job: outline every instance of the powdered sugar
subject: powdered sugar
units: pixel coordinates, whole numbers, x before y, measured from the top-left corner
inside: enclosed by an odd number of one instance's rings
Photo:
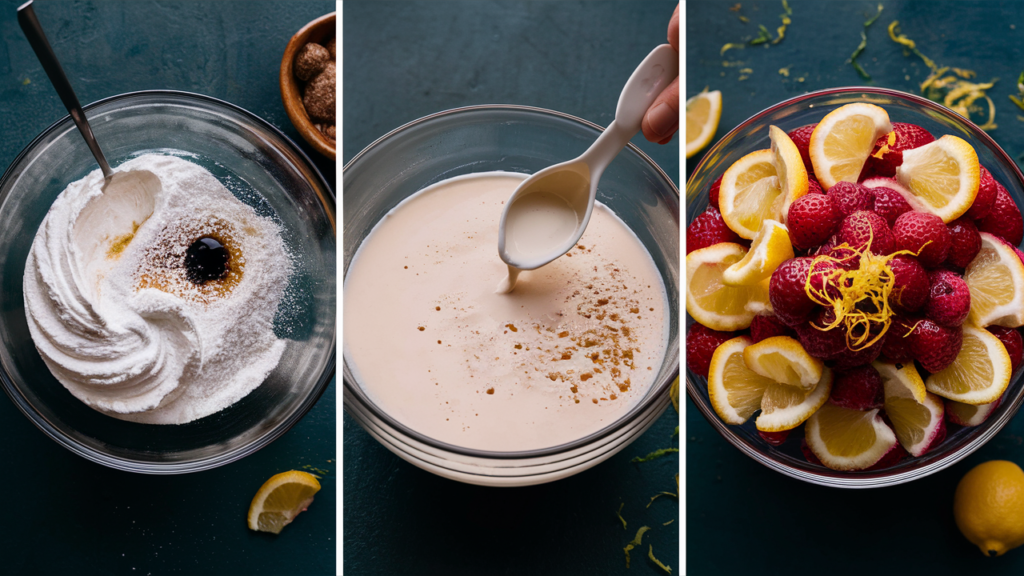
[[[27,262],[24,281],[26,313],[33,340],[54,376],[76,397],[96,409],[122,419],[155,424],[181,424],[218,412],[253,391],[278,364],[286,343],[274,335],[273,321],[293,267],[277,225],[234,197],[212,174],[196,164],[171,156],[148,154],[122,164],[116,179],[104,188],[99,170],[70,185],[54,203],[38,231]],[[185,278],[185,249],[200,236],[214,236],[232,253],[225,278],[197,285]]]

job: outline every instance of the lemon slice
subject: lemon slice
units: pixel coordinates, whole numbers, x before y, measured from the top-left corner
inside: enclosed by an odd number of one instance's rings
[[[722,179],[719,195],[719,206],[723,219],[732,230],[744,239],[752,239],[760,228],[763,221],[767,219],[782,221],[781,210],[784,201],[780,182],[775,165],[773,152],[769,149],[753,152],[743,157],[728,168]]]
[[[705,326],[715,330],[730,331],[748,328],[755,314],[767,307],[769,277],[751,286],[727,286],[722,279],[723,272],[747,254],[746,247],[733,243],[721,243],[694,251],[686,256],[686,311],[696,320]]]
[[[765,389],[761,402],[761,412],[755,423],[758,430],[765,432],[779,432],[794,429],[809,418],[828,400],[832,386],[833,376],[830,368],[824,368],[820,379],[812,390],[808,392],[796,387],[780,383],[773,383]]]
[[[845,408],[826,403],[808,419],[805,428],[805,435],[809,448],[825,466],[834,470],[849,471],[862,470],[875,464],[896,445],[897,439],[894,433],[884,422],[877,409],[862,411]]]
[[[826,191],[840,181],[857,182],[864,165],[878,139],[893,130],[887,112],[879,106],[865,103],[854,103],[845,105],[827,114],[819,123],[812,133],[809,144],[809,154],[815,175]]]
[[[969,289],[971,298],[970,311],[967,322],[979,326],[999,325],[1012,328],[1024,325],[1024,267],[1013,248],[989,233],[981,232],[981,249],[973,261],[968,265],[963,278]]]
[[[873,366],[885,368],[878,371],[882,375],[885,397],[885,411],[893,426],[897,439],[906,451],[915,456],[920,456],[929,451],[940,438],[940,434],[944,429],[944,403],[938,396],[925,392],[922,399],[918,399],[925,386],[912,364],[902,365],[902,370],[893,364],[876,362]]]
[[[320,489],[320,484],[314,476],[305,472],[292,470],[274,475],[264,483],[252,500],[247,517],[248,527],[252,530],[268,532],[277,534],[300,513],[305,510],[312,501],[314,496]]]
[[[748,347],[744,352],[744,359],[749,369],[776,382],[798,388],[805,392],[813,391],[822,378],[824,366],[822,360],[810,356],[797,339],[787,336],[777,336],[765,339]]]
[[[966,404],[949,400],[945,400],[945,411],[949,416],[951,422],[959,425],[968,427],[977,426],[986,421],[991,414],[1000,404],[998,400],[990,403],[979,405]]]
[[[751,248],[743,258],[725,270],[722,277],[724,283],[733,286],[746,286],[753,285],[771,276],[774,271],[785,261],[795,256],[786,226],[774,220],[763,220],[761,228],[753,239]]]
[[[686,158],[690,158],[708,145],[714,137],[719,123],[721,112],[721,91],[706,92],[702,92],[688,99],[686,103]]]
[[[912,397],[916,402],[921,403],[925,401],[927,394],[925,384],[918,372],[915,366],[912,362],[904,363],[897,363],[874,361],[872,365],[880,375],[884,387],[886,382],[893,381],[897,384],[905,389],[909,390]]]
[[[780,210],[781,220],[785,223],[791,203],[808,192],[808,175],[799,149],[786,132],[773,125],[769,129],[773,161],[776,169],[783,200]]]
[[[708,382],[709,396],[712,406],[721,419],[728,424],[743,424],[761,407],[763,392],[774,382],[755,373],[748,368],[743,358],[743,350],[753,342],[749,337],[741,336],[722,343],[713,353],[709,371]]]
[[[931,143],[903,152],[903,161],[896,171],[897,181],[910,191],[913,197],[906,198],[915,210],[928,212],[940,217],[944,222],[949,223],[964,214],[973,204],[980,185],[980,164],[975,150],[963,139],[950,135],[945,135]]]
[[[963,328],[963,343],[959,354],[950,366],[929,376],[925,383],[928,391],[948,399],[968,404],[978,405],[994,402],[1001,396],[1009,384],[1012,371],[1010,359],[1002,342],[988,331],[965,324]]]

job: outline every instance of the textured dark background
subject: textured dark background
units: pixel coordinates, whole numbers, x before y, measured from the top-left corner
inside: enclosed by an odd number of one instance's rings
[[[34,427],[5,396],[0,397],[0,483],[6,520],[0,524],[0,574],[334,574],[336,554],[336,404],[333,382],[318,403],[295,428],[257,454],[215,470],[182,476],[154,477],[115,471],[86,461],[59,446]],[[287,41],[308,21],[335,10],[335,2],[76,2],[40,1],[34,8],[82,104],[136,89],[177,89],[213,96],[248,109],[279,128],[311,156],[329,183],[335,180],[334,163],[316,155],[298,135],[285,114],[278,86],[278,68]],[[16,22],[16,10],[23,0],[0,2],[0,165],[5,168],[38,133],[66,114]],[[274,473],[311,466],[325,471],[315,503],[279,536],[250,532],[244,523],[249,504],[260,485]]]
[[[846,491],[812,486],[773,472],[752,460],[721,438],[690,401],[686,401],[687,573],[696,576],[746,573],[753,568],[761,574],[863,575],[868,574],[1024,574],[1024,550],[1014,550],[999,558],[986,558],[958,532],[952,514],[953,491],[962,476],[975,465],[991,459],[1008,459],[1024,466],[1024,416],[1019,415],[992,441],[963,461],[932,476],[905,485],[865,491]],[[858,45],[863,22],[876,12],[877,2],[817,2],[790,0],[793,20],[780,44],[720,52],[722,45],[755,37],[760,22],[776,35],[782,2],[742,2],[739,13],[728,10],[735,2],[688,1],[686,8],[687,84],[685,95],[690,97],[706,86],[722,91],[723,110],[717,138],[766,107],[807,91],[866,83],[846,61]],[[936,64],[976,70],[980,81],[1001,79],[989,93],[996,104],[998,128],[989,133],[1016,160],[1024,150],[1024,126],[1007,95],[1016,93],[1016,80],[1024,66],[1024,2],[902,2],[886,1],[881,17],[868,31],[868,46],[858,60],[874,80],[868,84],[916,93],[929,71],[918,58],[903,56],[902,48],[889,39],[886,27],[899,19],[902,31]],[[700,158],[699,154],[687,162],[688,175]],[[740,68],[752,68],[748,79],[740,80]],[[722,61],[743,61],[743,66],[725,67]],[[739,18],[740,13],[751,20],[745,24]],[[778,71],[788,66],[788,78]]]
[[[344,419],[344,566],[346,574],[487,575],[663,574],[647,557],[647,544],[653,545],[655,555],[678,572],[678,506],[675,500],[660,498],[645,510],[650,497],[660,491],[675,492],[676,455],[641,464],[630,464],[630,458],[676,444],[672,436],[679,419],[671,408],[646,434],[615,457],[579,475],[544,486],[508,489],[468,486],[434,476],[399,459],[372,439],[347,414]],[[612,120],[618,96],[628,75],[655,45],[666,42],[666,27],[676,2],[347,2],[343,9],[343,69],[344,99],[343,156],[345,162],[377,138],[407,122],[438,111],[471,104],[506,103],[545,107],[578,116],[604,126]],[[633,140],[679,184],[679,138],[664,146],[652,145],[639,136]],[[622,549],[645,523],[653,528],[633,553],[632,567],[626,571]],[[614,514],[622,502],[629,528],[625,532]]]

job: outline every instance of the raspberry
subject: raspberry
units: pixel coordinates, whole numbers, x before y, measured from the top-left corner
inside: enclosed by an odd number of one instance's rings
[[[752,319],[750,327],[750,336],[754,343],[756,343],[767,338],[778,336],[787,336],[796,337],[796,332],[791,328],[782,323],[775,315],[769,314],[758,314]]]
[[[875,195],[874,211],[885,219],[887,224],[892,227],[899,216],[913,210],[910,205],[899,192],[887,187],[877,187],[872,189]]]
[[[882,353],[886,358],[893,362],[912,362],[912,357],[909,346],[910,340],[908,333],[915,324],[917,320],[911,320],[898,316],[894,316],[890,326],[884,338]]]
[[[923,319],[917,325],[909,337],[909,349],[913,358],[918,361],[925,370],[932,373],[938,372],[951,364],[958,355],[962,345],[962,328],[942,326],[929,319]]]
[[[866,162],[865,169],[874,175],[891,177],[895,175],[897,167],[902,164],[904,151],[922,146],[935,140],[934,136],[926,130],[913,124],[894,122],[892,126],[893,130],[888,134],[879,138],[871,155]],[[879,158],[880,150],[884,150]]]
[[[720,210],[719,199],[719,195],[721,183],[724,175],[713,182],[709,190],[709,205],[715,208]]]
[[[784,443],[790,434],[790,430],[784,430],[786,431],[774,432],[769,432],[759,431],[759,435],[769,444],[775,446],[779,446]]]
[[[840,243],[846,243],[859,251],[869,250],[873,253],[881,255],[887,255],[893,252],[894,245],[893,236],[883,217],[865,210],[860,210],[851,214],[844,219],[841,225],[839,236]]]
[[[916,254],[919,261],[925,268],[936,268],[946,260],[951,241],[950,231],[939,217],[932,214],[921,212],[908,212],[898,217],[892,229],[896,250],[908,250]]]
[[[941,325],[953,327],[962,325],[970,310],[970,293],[966,284],[959,274],[944,270],[937,270],[929,274],[930,290],[930,297],[925,308],[925,316]]]
[[[1012,371],[1016,372],[1021,363],[1024,358],[1024,340],[1017,329],[998,326],[989,326],[986,329],[998,338],[1003,344],[1011,360]]]
[[[797,147],[800,153],[809,176],[813,177],[813,168],[809,154],[809,145],[811,136],[817,124],[812,124],[795,129],[787,134]]]
[[[695,250],[705,248],[723,242],[742,242],[741,238],[726,225],[718,209],[713,206],[709,206],[706,211],[696,217],[687,229],[687,255]]]
[[[987,232],[1004,239],[1014,246],[1018,246],[1024,238],[1024,220],[1019,209],[1006,189],[996,181],[997,195],[991,211],[988,216],[977,222],[979,231]]]
[[[817,307],[805,291],[805,285],[811,268],[812,258],[808,257],[798,257],[786,261],[777,268],[771,277],[769,285],[769,298],[773,309],[777,317],[788,326],[795,327],[804,322]]]
[[[869,364],[878,358],[881,353],[884,343],[884,336],[872,344],[868,346],[855,351],[847,350],[833,358],[832,366],[838,370],[847,370]],[[862,331],[853,332],[853,336],[856,337],[863,333]],[[872,329],[873,337],[877,334],[877,329]]]
[[[964,216],[946,225],[950,232],[951,242],[946,261],[950,265],[961,270],[965,269],[977,255],[981,247],[981,239],[977,228],[973,222]]]
[[[800,448],[802,453],[807,461],[812,464],[820,466],[824,466],[823,464],[811,450],[806,440],[807,439],[802,439]]]
[[[698,323],[695,323],[688,327],[686,335],[686,359],[687,365],[694,373],[707,378],[714,351],[723,343],[733,338],[735,334],[731,332],[725,332],[713,330]]]
[[[892,467],[899,463],[899,462],[910,454],[897,442],[877,463],[865,469],[865,471],[876,471]],[[889,428],[892,428],[891,423]]]
[[[827,195],[832,197],[834,204],[841,214],[845,217],[857,211],[865,210],[870,211],[874,209],[874,194],[872,190],[859,184],[847,182],[838,182],[828,190]]]
[[[815,178],[813,174],[809,172],[808,175],[808,194],[824,194],[825,192],[819,182]]]
[[[888,264],[894,275],[894,284],[889,297],[890,306],[896,311],[905,313],[917,311],[928,302],[930,284],[927,272],[914,257],[906,255],[899,255],[892,258]]]
[[[835,315],[831,308],[826,308],[820,310],[810,322],[804,322],[796,327],[798,338],[805,351],[812,356],[824,360],[830,360],[850,351],[846,344],[846,333],[843,327],[839,326],[826,331],[816,328],[826,326],[835,321]]]
[[[884,394],[881,376],[876,369],[869,365],[865,365],[837,373],[834,380],[829,402],[842,407],[858,410],[867,410],[884,407]]]
[[[827,254],[839,243],[837,235],[833,235],[815,251],[814,256],[820,255]]]
[[[991,212],[998,192],[997,183],[989,171],[984,166],[980,166],[980,183],[978,192],[972,205],[963,216],[963,217],[973,220],[978,220],[987,217]]]
[[[851,248],[840,246],[832,246],[826,253],[831,257],[835,259],[835,265],[848,271],[858,270],[860,266],[860,255]]]
[[[804,250],[817,246],[828,240],[836,231],[841,220],[841,215],[834,206],[831,198],[822,194],[808,194],[797,199],[791,204],[788,212],[787,223],[790,239],[795,249]]]

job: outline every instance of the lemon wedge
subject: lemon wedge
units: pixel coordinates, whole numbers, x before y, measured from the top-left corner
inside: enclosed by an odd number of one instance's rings
[[[816,413],[828,399],[832,388],[833,374],[827,366],[822,372],[822,376],[811,391],[805,391],[800,388],[780,383],[773,383],[765,389],[761,402],[761,413],[755,422],[757,429],[763,432],[779,432],[794,429]]]
[[[981,249],[965,270],[964,280],[970,290],[971,302],[967,322],[977,326],[998,325],[1013,328],[1024,325],[1024,266],[1011,247],[992,234],[981,232]]]
[[[717,130],[721,114],[721,91],[703,91],[687,100],[686,105],[686,158],[690,158],[708,145],[712,140]]]
[[[987,404],[996,401],[1003,393],[1009,384],[1012,373],[1011,362],[1003,344],[998,338],[986,330],[965,324],[963,328],[963,342],[960,352],[952,364],[928,377],[925,384],[928,391],[953,401],[975,405]]]
[[[752,240],[752,244],[746,256],[738,262],[732,265],[723,272],[723,282],[728,285],[737,286],[748,286],[770,277],[775,270],[785,261],[795,256],[788,232],[788,227],[774,220],[763,220],[761,228]]]
[[[962,216],[973,204],[980,185],[980,164],[975,150],[963,139],[950,135],[945,135],[931,143],[903,152],[903,164],[896,169],[896,177],[899,183],[911,192],[911,196],[906,198],[916,210],[932,213],[948,223]]]
[[[878,139],[893,130],[887,112],[879,106],[865,103],[852,103],[833,110],[822,119],[812,133],[809,145],[809,154],[815,175],[826,191],[840,181],[857,182],[864,165]]]
[[[313,500],[314,495],[322,488],[314,476],[305,472],[292,470],[274,475],[264,483],[252,500],[247,517],[248,526],[251,530],[269,532],[277,534],[287,525],[293,521],[298,514],[305,510]]]
[[[822,360],[810,356],[797,339],[787,336],[777,336],[765,339],[744,349],[744,359],[748,368],[757,373],[776,382],[794,387],[806,392],[814,390],[823,376],[824,365]]]
[[[694,251],[686,256],[686,311],[696,320],[705,326],[714,330],[731,331],[747,328],[756,314],[768,306],[768,287],[770,277],[750,286],[729,286],[724,283],[722,277],[725,270],[745,257],[747,253],[746,247],[733,243],[721,243]]]
[[[924,390],[924,384],[912,363],[896,365],[892,363],[876,362],[872,365],[879,371],[883,381],[885,399],[884,404],[886,414],[892,423],[897,439],[906,451],[914,456],[921,456],[930,450],[941,438],[944,427],[944,403],[939,397]]]
[[[884,422],[877,409],[863,411],[850,409],[826,403],[808,419],[805,428],[805,437],[810,449],[825,466],[834,470],[849,471],[862,470],[875,464],[896,445],[897,439],[894,433]]]
[[[741,336],[722,343],[713,353],[709,371],[708,381],[709,397],[713,408],[725,423],[737,425],[745,423],[761,406],[764,390],[775,383],[771,380],[759,375],[747,368],[743,355],[744,349],[753,343],[749,337]]]

